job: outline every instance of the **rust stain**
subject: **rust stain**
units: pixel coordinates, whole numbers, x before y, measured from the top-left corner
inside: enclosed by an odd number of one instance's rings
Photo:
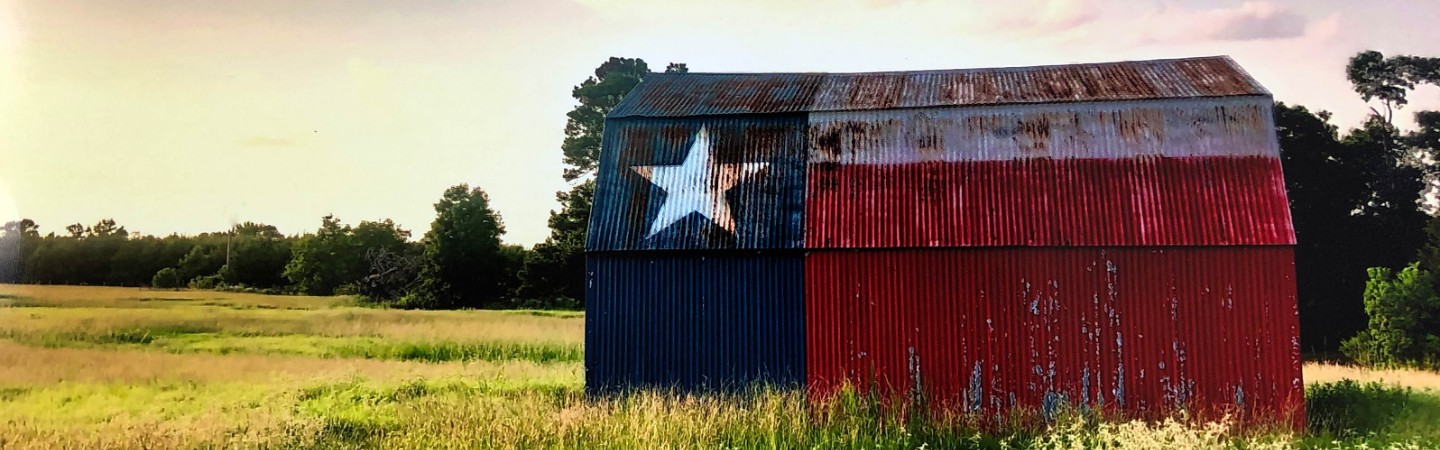
[[[1021,117],[1016,128],[1016,133],[1014,138],[1022,153],[1029,154],[1046,153],[1050,142],[1051,134],[1050,118],[1045,114],[1028,114]]]
[[[1046,103],[1251,95],[1269,95],[1231,60],[1223,57],[986,69],[864,73],[652,74],[609,115],[613,117],[659,117],[824,111],[1030,103]]]
[[[1250,88],[1250,82],[1243,77],[1240,73],[1227,65],[1218,64],[1220,61],[1204,60],[1193,60],[1189,61],[1177,61],[1176,67],[1189,80],[1195,84],[1201,95],[1211,96],[1224,95],[1233,95],[1244,92]]]

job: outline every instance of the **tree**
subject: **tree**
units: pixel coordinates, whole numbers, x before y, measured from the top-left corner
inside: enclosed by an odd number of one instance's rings
[[[173,268],[166,267],[160,270],[155,273],[151,280],[151,287],[158,289],[177,289],[182,286],[180,278],[177,271]]]
[[[1355,300],[1363,293],[1366,258],[1351,257],[1367,250],[1354,245],[1355,230],[1363,224],[1353,213],[1370,197],[1363,169],[1363,156],[1339,141],[1337,128],[1329,123],[1330,115],[1326,112],[1312,113],[1304,107],[1276,103],[1274,110],[1274,119],[1296,237],[1296,277],[1300,310],[1302,340],[1310,350],[1334,350],[1341,341],[1364,326],[1360,305]]]
[[[85,229],[86,236],[89,237],[128,237],[128,233],[124,227],[120,226],[112,219],[107,218],[100,221],[93,226]]]
[[[275,226],[247,221],[234,226],[232,233],[237,237],[254,237],[272,239],[281,239],[285,237]]]
[[[1364,101],[1379,100],[1385,108],[1384,114],[1372,107],[1373,115],[1381,118],[1388,123],[1393,123],[1393,112],[1408,104],[1407,93],[1421,83],[1440,85],[1440,58],[1403,55],[1387,58],[1381,52],[1370,50],[1354,55],[1347,65],[1347,76],[1354,89]]]
[[[212,238],[208,235],[196,240],[197,242],[190,249],[177,263],[177,273],[183,282],[188,282],[200,277],[216,275],[225,264],[225,251],[223,238]]]
[[[1433,275],[1413,264],[1396,274],[1389,268],[1371,268],[1364,295],[1365,312],[1368,318],[1368,328],[1344,343],[1341,351],[1362,364],[1382,367],[1420,365],[1434,365],[1440,357],[1440,337],[1435,336],[1440,329],[1435,320],[1440,310],[1440,299],[1433,285]]]
[[[1434,179],[1433,167],[1422,159],[1412,143],[1418,138],[1407,136],[1392,124],[1393,113],[1407,104],[1406,94],[1418,83],[1431,83],[1427,69],[1431,59],[1404,56],[1388,58],[1376,51],[1358,53],[1347,65],[1347,75],[1362,100],[1381,102],[1362,126],[1339,137],[1325,112],[1315,116],[1302,108],[1276,107],[1276,125],[1297,238],[1296,267],[1303,341],[1310,350],[1333,350],[1340,341],[1366,327],[1361,300],[1365,290],[1367,267],[1399,268],[1413,260],[1425,242],[1427,217],[1419,202],[1427,179]],[[1440,242],[1437,243],[1435,262],[1440,263]]]
[[[327,215],[322,218],[322,226],[313,234],[308,234],[300,238],[293,246],[291,258],[285,267],[284,274],[301,292],[312,295],[330,295],[345,282],[351,269],[348,256],[352,251],[351,227],[341,224],[340,220],[332,215]]]
[[[407,306],[431,309],[475,308],[495,308],[504,306],[507,287],[516,273],[506,272],[501,252],[500,236],[505,232],[501,217],[490,208],[488,196],[482,189],[460,184],[447,189],[440,200],[434,206],[437,216],[424,238],[424,265],[421,270],[421,295],[416,298],[416,303]]]
[[[284,276],[293,282],[299,291],[312,295],[330,295],[340,292],[354,292],[370,270],[365,255],[374,249],[382,249],[394,252],[404,252],[410,232],[400,228],[388,219],[377,222],[365,221],[354,227],[342,224],[340,220],[332,215],[322,217],[322,226],[314,233],[303,236],[291,246],[291,257],[284,270]]]
[[[38,245],[39,238],[38,227],[32,219],[22,219],[17,221],[6,222],[0,235],[0,283],[19,283],[24,282],[24,274],[25,262],[30,256]]]
[[[595,75],[588,78],[572,90],[572,96],[580,103],[567,116],[568,120],[564,130],[565,138],[562,144],[564,163],[570,166],[564,170],[565,181],[572,181],[592,175],[597,166],[602,139],[605,116],[649,73],[648,65],[641,59],[612,57],[595,70]]]
[[[640,59],[612,57],[595,70],[595,74],[573,89],[572,94],[579,104],[568,114],[562,151],[567,166],[562,175],[566,181],[575,183],[569,191],[556,194],[563,208],[557,212],[552,211],[550,219],[551,235],[528,256],[522,270],[522,282],[517,295],[535,299],[584,299],[584,248],[587,227],[595,190],[594,177],[602,141],[606,115],[650,73],[647,63]],[[688,73],[688,67],[683,63],[669,63],[665,73]]]
[[[382,247],[367,250],[365,257],[369,272],[360,282],[357,293],[367,301],[380,304],[396,304],[402,307],[405,300],[416,293],[420,279],[420,271],[423,265],[423,256],[421,247],[407,244],[405,253],[398,253]]]
[[[288,283],[284,275],[285,269],[291,257],[292,245],[289,240],[267,233],[249,233],[243,234],[237,229],[237,236],[232,240],[230,262],[221,267],[218,273],[227,284],[267,288],[279,287]]]
[[[593,201],[595,184],[593,180],[588,180],[569,192],[557,192],[557,199],[564,205],[559,212],[552,212],[548,222],[552,233],[544,242],[537,244],[526,260],[521,275],[522,283],[517,294],[522,297],[579,306],[584,297],[584,250],[589,214]]]

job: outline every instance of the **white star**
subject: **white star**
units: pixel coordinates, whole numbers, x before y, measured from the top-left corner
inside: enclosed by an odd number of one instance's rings
[[[721,228],[734,234],[735,224],[724,194],[745,177],[766,169],[767,163],[740,163],[718,164],[712,161],[712,145],[706,129],[701,127],[685,159],[680,165],[660,166],[633,166],[633,170],[666,192],[667,196],[647,236],[652,236],[692,213],[699,213]]]

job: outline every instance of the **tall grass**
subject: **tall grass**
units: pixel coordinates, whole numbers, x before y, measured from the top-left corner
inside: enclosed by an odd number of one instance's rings
[[[143,291],[112,288],[28,287],[0,286],[0,449],[105,448],[167,449],[190,448],[692,448],[917,449],[953,448],[1118,449],[1440,448],[1440,396],[1427,388],[1440,387],[1440,375],[1422,372],[1369,372],[1335,366],[1307,365],[1313,428],[1298,437],[1281,428],[1235,427],[1227,421],[1207,422],[1178,417],[1154,421],[1125,421],[1076,410],[1038,419],[1036,415],[993,417],[933,411],[922,404],[886,403],[849,389],[819,400],[795,389],[758,388],[744,393],[700,394],[648,390],[595,398],[582,393],[583,318],[579,313],[458,311],[436,312],[352,308],[341,298],[303,298],[193,291]],[[1365,382],[1331,382],[1353,377]]]
[[[334,381],[273,392],[253,392],[238,384],[230,392],[202,393],[203,387],[179,387],[168,393],[156,390],[88,396],[123,396],[154,405],[160,399],[212,396],[204,402],[181,403],[170,416],[153,408],[119,415],[113,420],[93,415],[90,425],[58,427],[41,420],[8,418],[0,411],[0,436],[9,436],[14,448],[54,448],[59,444],[84,447],[99,445],[145,448],[267,447],[272,448],[512,448],[517,449],[674,448],[968,449],[1239,449],[1350,448],[1354,442],[1309,441],[1284,433],[1239,432],[1227,422],[1194,422],[1178,417],[1155,422],[1135,421],[1110,422],[1079,414],[1063,415],[1046,424],[1017,423],[998,430],[975,426],[991,419],[959,415],[927,414],[877,406],[871,399],[848,390],[821,403],[811,402],[802,391],[761,388],[746,393],[698,395],[659,391],[638,391],[610,397],[589,398],[575,385],[557,385],[514,380],[441,377],[382,383],[358,379]],[[1431,448],[1421,440],[1395,439],[1366,448]],[[204,403],[227,412],[219,416],[192,406]],[[176,430],[176,424],[197,424],[197,431]],[[22,393],[18,403],[37,401]]]
[[[455,311],[436,312],[362,309],[345,307],[316,310],[231,309],[208,306],[187,300],[188,306],[160,310],[87,307],[0,308],[0,338],[29,345],[56,348],[103,348],[162,351],[176,353],[261,354],[339,358],[364,358],[432,362],[522,360],[541,362],[574,362],[582,360],[583,321],[572,313],[552,315],[537,312]]]

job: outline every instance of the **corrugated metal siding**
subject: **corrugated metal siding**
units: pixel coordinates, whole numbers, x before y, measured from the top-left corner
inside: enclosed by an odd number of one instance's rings
[[[1243,157],[1239,158],[1154,158],[938,162],[897,165],[811,165],[805,232],[807,248],[879,248],[1021,246],[1221,245],[1294,244],[1280,160],[1275,158]]]
[[[1278,158],[1270,99],[1255,97],[1112,102],[1106,103],[1062,104],[813,113],[809,120],[809,162],[816,164],[897,164],[938,161],[980,161],[1046,158],[1061,159],[1095,158],[1268,156]]]
[[[992,414],[1019,406],[1050,411],[1061,405],[1084,405],[1142,413],[1163,413],[1183,404],[1200,413],[1241,410],[1249,417],[1292,414],[1301,421],[1303,401],[1292,249],[1286,247],[996,249],[810,252],[806,264],[808,379],[811,390],[825,393],[844,381],[893,393],[911,391],[917,381],[937,405]]]
[[[801,74],[754,73],[748,74],[650,74],[608,117],[664,117],[928,107],[1127,100],[1134,99],[1270,95],[1227,56],[1198,58],[1028,67],[869,73]]]
[[[675,387],[681,389],[730,389],[756,380],[779,385],[801,385],[805,375],[803,261],[799,252],[726,252],[722,253],[648,252],[640,253],[587,254],[586,353],[586,388],[594,393],[630,387]]]
[[[752,249],[799,248],[803,243],[802,228],[804,207],[806,120],[803,115],[758,117],[731,117],[692,119],[639,119],[607,121],[597,181],[596,197],[590,221],[587,250]],[[651,236],[652,227],[667,199],[672,195],[636,171],[636,167],[674,165],[683,163],[703,126],[713,146],[713,159],[718,164],[766,164],[764,171],[745,178],[728,190],[725,198],[734,220],[735,230],[725,230],[700,214],[693,214]]]

